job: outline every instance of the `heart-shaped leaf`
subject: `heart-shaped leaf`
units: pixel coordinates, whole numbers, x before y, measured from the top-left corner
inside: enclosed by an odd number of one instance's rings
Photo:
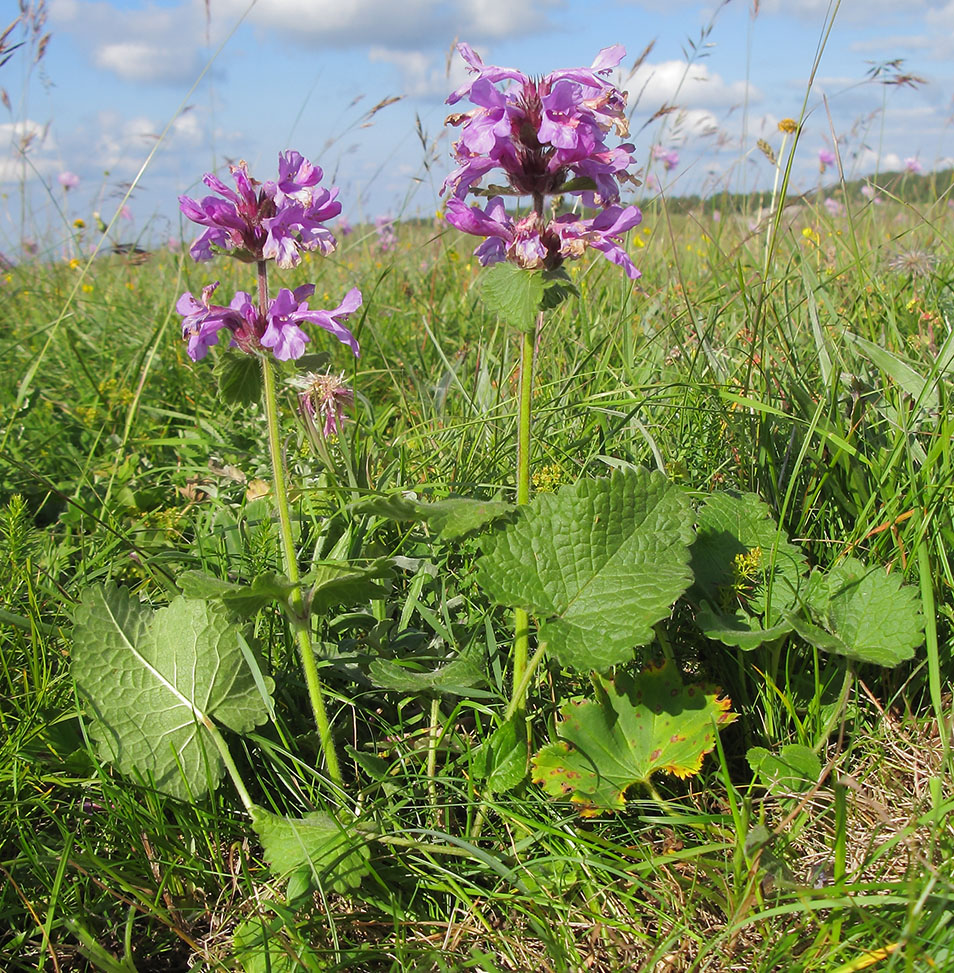
[[[507,793],[526,778],[528,755],[526,721],[522,718],[508,720],[501,724],[482,745],[471,752],[471,776],[486,793]]]
[[[634,647],[649,643],[654,637],[652,626],[669,614],[673,603],[691,582],[688,545],[693,536],[691,506],[686,495],[659,473],[637,469],[614,471],[609,478],[587,479],[560,489],[558,493],[541,495],[521,511],[517,521],[487,541],[487,552],[479,561],[478,578],[481,585],[497,602],[533,612],[541,621],[539,637],[561,664],[583,670],[603,670],[632,659]]]
[[[415,693],[465,695],[474,688],[486,684],[487,678],[474,654],[463,654],[430,670],[414,669],[387,659],[376,659],[369,664],[369,676],[375,686],[394,691]]]
[[[648,782],[653,773],[664,770],[684,778],[698,773],[704,756],[714,748],[716,728],[730,724],[737,716],[729,710],[730,700],[719,695],[720,691],[697,685],[685,686],[673,665],[649,668],[636,677],[621,672],[612,680],[597,677],[601,692],[598,698],[570,701],[561,707],[562,722],[556,728],[561,739],[544,747],[533,760],[533,779],[552,796],[567,798],[580,807],[583,817],[624,809],[626,790],[634,784]]]
[[[214,370],[217,380],[221,399],[227,403],[237,405],[246,405],[260,401],[262,392],[262,365],[257,356],[231,351],[226,351],[217,358]]]
[[[261,841],[266,858],[276,877],[288,877],[287,899],[292,902],[312,889],[333,889],[343,894],[358,886],[368,871],[369,851],[366,837],[350,826],[323,812],[308,813],[301,819],[276,814],[256,805],[252,810],[252,824]]]
[[[243,734],[266,720],[269,712],[239,641],[240,632],[223,607],[208,602],[179,597],[158,612],[130,597],[128,591],[110,584],[86,589],[75,616],[72,668],[79,695],[85,702],[91,733],[103,758],[116,764],[124,774],[152,781],[157,788],[186,801],[219,782],[225,768],[214,735],[216,722]],[[272,680],[257,674],[258,682],[271,696]]]
[[[479,280],[481,298],[489,311],[520,330],[531,331],[536,327],[536,317],[544,296],[544,282],[542,272],[521,269],[514,264],[504,261],[495,264],[483,271]]]

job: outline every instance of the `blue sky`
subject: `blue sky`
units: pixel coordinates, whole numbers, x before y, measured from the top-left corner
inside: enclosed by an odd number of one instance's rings
[[[20,204],[25,198],[34,234],[56,225],[56,204],[81,217],[97,208],[107,221],[153,151],[128,204],[133,218],[121,232],[155,239],[178,233],[177,194],[202,195],[201,173],[243,157],[259,179],[274,175],[278,151],[293,147],[324,167],[327,181],[339,185],[346,216],[353,222],[385,215],[432,213],[438,206],[437,190],[451,166],[444,97],[465,78],[454,40],[469,41],[488,61],[535,73],[591,62],[600,48],[619,42],[628,49],[620,85],[630,92],[637,160],[644,165],[656,143],[679,150],[680,166],[659,178],[672,192],[771,185],[772,167],[755,145],[760,137],[779,149],[778,119],[800,116],[814,60],[833,6],[826,0],[729,0],[725,4],[681,0],[225,0],[46,0],[51,41],[38,67],[16,54],[0,71],[11,109],[0,116],[0,192],[3,196],[0,250],[14,250],[20,235]],[[818,182],[818,151],[837,140],[846,171],[851,176],[900,167],[913,156],[927,169],[953,164],[954,156],[954,0],[842,0],[812,86],[795,172],[796,188],[809,188]],[[865,80],[873,65],[900,58],[902,71],[927,82],[914,88]],[[66,168],[82,180],[67,197],[55,179]],[[637,73],[627,77],[631,65],[650,42],[655,44]],[[676,107],[662,118],[648,121],[664,104]],[[390,98],[401,99],[373,113],[372,108]]]

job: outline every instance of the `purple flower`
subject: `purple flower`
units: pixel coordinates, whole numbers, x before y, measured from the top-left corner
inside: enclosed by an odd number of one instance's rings
[[[216,282],[205,287],[199,300],[188,291],[179,298],[175,308],[183,316],[182,329],[183,338],[188,340],[188,353],[193,360],[203,359],[211,346],[217,344],[220,330],[227,329],[230,333],[230,346],[237,346],[247,353],[254,353],[263,348],[269,348],[277,359],[283,361],[301,357],[310,338],[299,325],[304,322],[313,323],[330,332],[343,343],[348,344],[356,356],[360,353],[357,341],[343,323],[363,302],[358,289],[352,289],[338,307],[331,311],[308,309],[307,300],[314,292],[314,284],[301,285],[293,291],[283,288],[270,303],[263,318],[248,292],[238,291],[228,307],[210,304],[211,293],[220,285]]]
[[[394,220],[386,216],[381,216],[376,219],[375,223],[377,235],[377,242],[378,248],[381,253],[386,253],[396,248],[398,243],[397,236],[394,229]]]
[[[912,174],[919,174],[923,172],[923,167],[918,158],[914,157],[910,157],[905,160],[905,171]]]
[[[299,325],[304,322],[315,324],[331,333],[340,341],[348,345],[356,356],[360,354],[358,342],[343,323],[362,304],[362,296],[358,288],[352,288],[338,307],[330,311],[308,308],[306,299],[314,293],[314,284],[305,284],[292,291],[282,288],[274,300],[270,302],[265,331],[260,339],[262,346],[271,348],[276,358],[283,361],[298,358],[304,353],[305,345],[310,339]]]
[[[210,347],[218,343],[218,332],[226,327],[234,335],[244,322],[241,314],[233,308],[210,304],[211,295],[219,285],[217,281],[204,287],[200,300],[195,298],[190,292],[184,293],[177,302],[176,309],[183,317],[182,326],[182,337],[188,341],[188,354],[194,360],[200,360],[205,357]],[[233,306],[240,296],[249,297],[241,292],[233,300]],[[236,344],[233,337],[231,344]]]
[[[677,167],[679,163],[679,153],[674,149],[666,149],[658,145],[653,147],[652,152],[652,156],[653,160],[662,162],[664,169],[668,172]]]
[[[838,200],[828,196],[824,201],[824,205],[829,214],[833,216],[841,216],[844,212],[844,205]]]
[[[487,66],[467,44],[459,44],[458,49],[474,78],[446,99],[452,105],[466,96],[476,108],[449,116],[448,123],[462,128],[454,153],[458,166],[447,178],[442,189],[462,198],[483,175],[495,168],[502,169],[515,192],[538,197],[560,193],[571,178],[593,179],[601,206],[618,201],[618,180],[629,178],[625,170],[632,162],[633,145],[626,144],[610,152],[604,138],[611,128],[623,137],[628,133],[625,95],[602,76],[618,65],[626,51],[619,45],[602,50],[589,69],[580,68],[557,71],[535,80],[514,69]],[[579,195],[590,187],[578,187],[568,190]],[[503,92],[495,85],[507,81],[512,82]]]
[[[446,220],[464,232],[488,238],[473,252],[484,266],[507,260],[526,270],[555,269],[567,259],[577,259],[589,247],[597,250],[624,270],[632,280],[641,275],[620,244],[618,236],[640,223],[641,214],[637,207],[610,206],[591,219],[583,219],[574,214],[566,214],[546,224],[538,213],[533,213],[515,222],[506,211],[502,197],[493,197],[485,211],[455,198],[448,200]]]
[[[835,165],[836,161],[836,157],[833,151],[822,148],[818,154],[820,172],[824,173],[827,167]]]
[[[72,171],[67,170],[60,173],[57,178],[60,185],[67,191],[77,187],[80,182],[80,177]]]
[[[179,196],[180,209],[187,218],[207,228],[191,246],[190,253],[196,261],[205,261],[212,257],[213,249],[241,251],[254,261],[273,259],[283,268],[295,267],[300,261],[302,250],[317,250],[326,255],[334,250],[336,243],[333,234],[322,224],[340,214],[341,206],[336,200],[338,188],[324,189],[317,187],[323,172],[295,151],[279,154],[279,180],[261,185],[251,177],[244,162],[230,167],[236,186],[234,191],[209,172],[202,181],[222,197],[207,196],[198,201],[186,196]]]

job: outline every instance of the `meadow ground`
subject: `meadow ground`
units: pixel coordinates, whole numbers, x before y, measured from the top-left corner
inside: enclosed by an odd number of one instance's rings
[[[330,259],[307,259],[282,284],[318,279],[317,305],[333,306],[351,285],[363,289],[358,361],[333,341],[314,342],[354,389],[354,405],[339,437],[312,440],[299,420],[291,364],[280,373],[282,427],[296,534],[304,569],[330,558],[361,564],[390,558],[393,570],[373,593],[311,615],[346,792],[329,786],[287,620],[273,603],[255,604],[249,631],[275,684],[273,714],[256,731],[228,737],[237,768],[255,801],[279,814],[348,813],[347,846],[318,870],[308,894],[291,896],[228,784],[180,801],[121,774],[89,747],[89,707],[77,709],[71,665],[74,616],[82,592],[110,578],[156,608],[169,603],[187,571],[243,583],[281,570],[265,421],[259,405],[223,403],[216,377],[222,348],[197,364],[187,358],[174,302],[208,281],[181,249],[70,260],[55,249],[0,274],[0,686],[0,966],[7,970],[367,970],[918,971],[954,969],[954,797],[951,756],[954,361],[954,211],[949,178],[883,177],[876,203],[848,184],[824,200],[714,199],[691,206],[652,200],[627,245],[643,276],[631,283],[601,259],[571,266],[578,294],[549,315],[536,340],[532,465],[535,495],[633,465],[661,471],[700,505],[714,490],[756,494],[814,567],[827,568],[852,555],[911,586],[925,630],[913,658],[882,667],[791,633],[746,651],[701,634],[681,601],[629,667],[633,672],[664,651],[685,675],[719,684],[738,715],[696,775],[630,788],[623,811],[586,818],[524,777],[479,794],[474,758],[508,700],[510,615],[476,585],[479,539],[443,540],[433,524],[391,520],[359,504],[369,496],[512,498],[519,339],[480,303],[470,242],[435,220],[397,224],[397,248],[382,253],[374,228],[357,228]],[[558,701],[591,692],[590,678],[548,659],[534,674],[527,702],[534,750],[554,738]],[[386,680],[376,662],[458,658],[477,659],[482,675],[465,686]],[[223,293],[248,286],[247,266],[219,261]],[[770,770],[759,758],[799,753],[798,769]],[[357,883],[338,880],[349,854],[363,861]]]

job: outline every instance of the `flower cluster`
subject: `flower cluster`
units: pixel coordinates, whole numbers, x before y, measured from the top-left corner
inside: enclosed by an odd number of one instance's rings
[[[575,214],[565,214],[546,223],[536,211],[516,221],[507,213],[501,196],[491,199],[486,211],[453,198],[447,203],[447,219],[460,230],[488,238],[474,252],[483,266],[507,260],[526,270],[555,269],[566,259],[578,258],[588,246],[601,252],[614,263],[623,268],[629,277],[635,279],[640,274],[616,238],[640,223],[641,215],[636,207],[609,206],[593,218],[584,219]]]
[[[484,265],[507,259],[529,269],[558,267],[565,258],[580,256],[587,246],[600,250],[634,278],[640,275],[619,244],[618,235],[638,223],[641,215],[636,207],[619,207],[620,183],[632,180],[626,169],[632,164],[634,145],[626,143],[610,148],[605,139],[612,129],[621,137],[628,135],[625,94],[605,78],[620,62],[626,52],[619,44],[602,50],[590,67],[561,70],[536,79],[514,69],[486,65],[468,44],[459,44],[458,50],[474,78],[451,94],[447,104],[455,104],[465,97],[476,107],[467,112],[452,114],[446,121],[462,130],[453,150],[458,166],[446,179],[441,192],[450,194],[445,219],[463,232],[489,237],[476,252]],[[544,197],[564,194],[579,195],[583,204],[603,211],[591,220],[572,215],[545,223],[542,216]],[[485,211],[462,202],[478,181],[493,170],[502,170],[509,188],[499,190]],[[504,212],[502,194],[532,196],[534,213],[516,222]],[[510,82],[503,91],[497,86],[502,82]]]
[[[238,291],[227,307],[210,303],[211,295],[220,284],[214,282],[203,289],[201,297],[197,299],[189,292],[184,293],[177,302],[176,309],[183,317],[182,328],[183,338],[188,341],[188,353],[194,361],[205,357],[210,347],[218,343],[219,332],[228,329],[231,337],[230,345],[252,354],[260,348],[270,348],[278,360],[294,360],[303,354],[309,337],[300,327],[301,323],[312,323],[328,331],[351,348],[355,355],[359,354],[358,342],[342,322],[361,305],[362,296],[356,288],[349,291],[340,305],[331,311],[308,308],[306,299],[314,293],[314,284],[304,284],[293,290],[281,289],[262,314],[247,292]]]
[[[206,228],[189,249],[196,262],[210,259],[215,251],[222,251],[259,264],[260,299],[256,303],[248,293],[239,290],[227,307],[210,303],[218,282],[206,286],[198,298],[188,291],[180,297],[175,308],[183,316],[182,333],[193,361],[204,358],[223,330],[230,332],[230,345],[252,355],[268,348],[281,362],[301,357],[309,338],[300,325],[310,323],[327,330],[359,355],[358,342],[343,323],[363,302],[359,290],[352,289],[337,308],[330,310],[309,309],[307,299],[314,294],[314,284],[305,284],[293,290],[282,288],[272,301],[263,299],[266,261],[274,260],[280,268],[290,268],[300,263],[302,251],[317,250],[326,255],[335,249],[336,239],[322,223],[339,215],[342,206],[336,201],[337,190],[318,187],[323,171],[293,150],[279,155],[279,179],[261,184],[251,177],[244,161],[230,168],[237,188],[233,191],[210,172],[202,181],[219,194],[197,201],[185,196],[179,197],[180,209],[188,218]]]
[[[345,408],[350,408],[354,402],[354,392],[346,383],[344,373],[334,374],[318,374],[308,372],[290,381],[299,390],[299,400],[300,408],[306,427],[313,436],[319,434],[324,438],[337,434],[342,425]]]
[[[294,150],[279,155],[279,181],[260,184],[250,176],[244,161],[230,167],[237,190],[231,189],[211,173],[204,175],[203,182],[222,197],[207,196],[198,201],[186,196],[179,196],[180,209],[187,218],[207,228],[191,245],[190,254],[197,262],[211,259],[214,247],[222,251],[235,250],[250,260],[274,259],[280,268],[292,268],[300,262],[302,250],[317,250],[328,255],[335,247],[335,237],[322,224],[341,213],[336,188],[326,189],[317,187],[324,173]]]

